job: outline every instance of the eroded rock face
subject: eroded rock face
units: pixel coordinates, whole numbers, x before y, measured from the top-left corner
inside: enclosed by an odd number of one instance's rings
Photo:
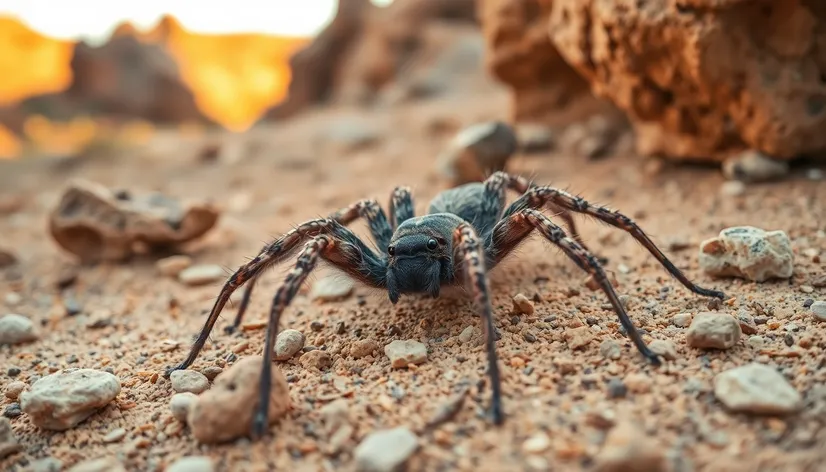
[[[545,0],[482,0],[477,3],[478,13],[487,45],[486,66],[491,75],[512,88],[512,117],[515,121],[544,122],[549,112],[581,98],[591,96],[588,83],[568,64],[553,45],[548,30],[552,2]]]
[[[595,93],[609,98],[628,114],[636,130],[638,151],[644,154],[659,154],[670,158],[720,161],[748,147],[782,160],[826,148],[826,80],[826,8],[814,1],[792,0],[779,2],[731,0],[554,0],[548,25],[552,42],[560,53],[590,84]]]
[[[116,192],[93,182],[78,180],[70,183],[57,206],[50,215],[49,224],[51,235],[61,247],[86,262],[95,262],[103,260],[116,261],[132,256],[135,242],[141,242],[150,247],[165,247],[190,241],[204,234],[216,224],[219,216],[219,210],[208,202],[181,202],[159,194],[131,195],[125,192]]]

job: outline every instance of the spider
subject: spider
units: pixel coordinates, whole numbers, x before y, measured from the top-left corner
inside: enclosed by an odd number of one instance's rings
[[[581,213],[628,232],[660,262],[668,272],[692,292],[703,296],[725,298],[724,293],[698,286],[686,277],[630,218],[618,212],[592,204],[581,198],[549,186],[538,186],[522,177],[497,171],[485,180],[442,191],[431,201],[426,215],[415,217],[412,193],[407,187],[395,187],[390,200],[389,218],[375,199],[361,200],[325,218],[307,221],[266,245],[255,258],[242,266],[227,280],[186,360],[166,372],[191,367],[206,342],[224,306],[236,289],[247,283],[230,332],[240,326],[256,281],[265,270],[283,261],[300,250],[295,265],[275,294],[269,316],[260,383],[260,398],[253,417],[251,436],[261,437],[269,427],[268,415],[273,349],[282,314],[321,258],[365,285],[387,290],[390,302],[396,305],[402,294],[425,294],[437,298],[442,287],[466,283],[470,288],[482,321],[491,392],[491,420],[498,425],[504,421],[500,377],[495,346],[493,315],[487,272],[496,266],[535,231],[555,245],[586,273],[590,274],[609,300],[627,334],[640,353],[652,364],[660,365],[659,359],[648,347],[628,316],[597,257],[590,252],[577,235],[572,213]],[[380,252],[374,251],[346,226],[360,218],[365,219]],[[544,208],[561,216],[574,238],[569,236],[544,213]],[[522,195],[506,208],[506,190],[517,191]]]

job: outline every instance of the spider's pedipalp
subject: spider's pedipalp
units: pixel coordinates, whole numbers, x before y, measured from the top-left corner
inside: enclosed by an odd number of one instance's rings
[[[414,202],[410,188],[405,186],[400,186],[395,188],[391,195],[389,207],[390,211],[390,223],[395,230],[403,222],[414,217],[415,213]]]
[[[456,268],[463,271],[465,281],[473,290],[474,300],[482,319],[488,364],[488,370],[491,383],[492,394],[491,399],[491,416],[495,424],[500,424],[505,420],[502,407],[501,380],[495,346],[495,336],[493,320],[493,312],[487,275],[484,249],[481,241],[472,226],[462,222],[454,232],[454,246],[457,252],[457,261],[462,261]]]
[[[562,190],[547,186],[532,186],[524,195],[512,203],[502,216],[507,217],[526,209],[538,209],[545,207],[552,209],[560,208],[593,217],[600,221],[620,229],[628,233],[652,254],[669,273],[688,289],[696,294],[723,299],[725,295],[723,292],[698,286],[693,282],[669,260],[657,246],[633,220],[619,212],[600,206],[592,204],[582,198],[570,194]],[[519,185],[525,180],[520,177],[504,174]]]
[[[360,217],[366,219],[372,236],[380,251],[386,252],[393,234],[393,230],[384,211],[375,199],[363,199],[334,213],[328,218],[345,226],[350,224]],[[224,330],[229,334],[237,330],[240,326],[250,301],[257,278],[253,278],[246,286],[233,323]]]
[[[552,222],[547,216],[536,210],[526,209],[503,220],[496,228],[493,235],[493,247],[503,254],[507,254],[510,250],[522,241],[535,229],[549,241],[558,247],[579,267],[591,275],[608,298],[622,325],[637,348],[649,361],[656,365],[660,363],[659,359],[647,346],[633,324],[597,258],[574,240],[568,237],[562,228]]]

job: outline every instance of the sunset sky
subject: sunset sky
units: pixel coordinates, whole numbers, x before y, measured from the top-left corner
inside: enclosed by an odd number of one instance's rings
[[[12,15],[23,21],[30,27],[44,34],[61,39],[73,39],[82,38],[90,42],[104,41],[120,22],[129,21],[141,29],[153,27],[164,14],[172,14],[189,30],[200,33],[260,33],[290,36],[311,36],[317,33],[332,19],[338,0],[240,0],[207,2],[192,0],[150,0],[128,1],[106,0],[0,0],[0,15]],[[380,5],[388,4],[393,0],[374,0],[373,3]]]

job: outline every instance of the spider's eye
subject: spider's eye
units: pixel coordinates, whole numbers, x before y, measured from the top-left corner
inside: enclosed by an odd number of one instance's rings
[[[392,256],[395,255],[395,248],[394,246],[390,246],[386,249],[388,250],[388,254]]]
[[[427,248],[431,250],[433,250],[437,249],[438,245],[438,242],[434,239],[429,239],[427,243]]]

